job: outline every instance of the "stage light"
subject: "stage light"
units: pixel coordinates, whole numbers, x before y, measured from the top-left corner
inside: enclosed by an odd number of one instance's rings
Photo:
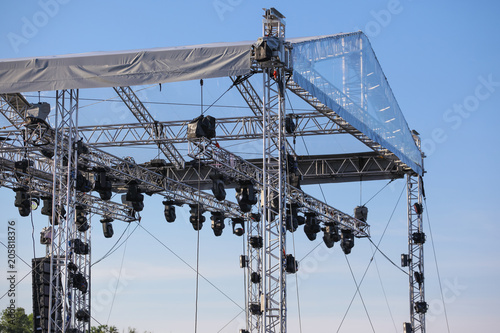
[[[236,198],[242,212],[246,213],[251,211],[251,207],[257,203],[257,198],[254,186],[250,181],[245,181],[240,183],[238,187],[236,187]]]
[[[81,293],[86,293],[88,288],[88,283],[83,274],[78,272],[79,273],[71,273],[70,271],[70,283],[72,284],[74,288],[78,289]]]
[[[77,226],[78,231],[83,232],[87,231],[90,227],[88,224],[86,215],[87,213],[83,206],[79,205],[75,207],[75,213],[76,217],[75,222]]]
[[[288,273],[294,274],[295,273],[298,271],[298,263],[297,261],[292,254],[288,254],[287,256],[286,254],[285,267],[285,271]]]
[[[325,223],[325,227],[321,229],[324,231],[323,241],[328,248],[332,248],[334,245],[334,243],[339,241],[340,237],[337,225],[335,223],[327,222],[329,223]]]
[[[286,224],[286,229],[291,232],[295,232],[298,227],[299,223],[299,221],[297,213],[298,205],[296,204],[292,204],[287,207]]]
[[[25,189],[19,188],[13,190],[16,192],[14,206],[18,207],[19,213],[22,217],[26,217],[30,215],[31,211],[31,203],[30,196]]]
[[[202,215],[204,212],[203,208],[198,204],[190,204],[190,213],[191,215],[189,220],[195,230],[201,230],[205,221],[205,217]]]
[[[241,218],[232,218],[233,235],[234,234],[238,236],[242,236],[245,233],[244,220]]]
[[[219,236],[222,234],[223,230],[225,227],[224,220],[224,216],[223,212],[212,212],[211,221],[212,221],[212,225],[211,225],[215,236]]]
[[[80,255],[85,255],[89,254],[89,245],[86,243],[85,243],[79,239],[74,239],[70,240],[70,245],[73,249],[74,253]]]
[[[341,247],[344,253],[346,254],[350,254],[352,249],[354,245],[354,238],[352,230],[346,229],[342,229],[341,234]]]
[[[415,244],[424,244],[426,240],[426,236],[425,233],[421,232],[416,232],[412,234],[412,239]]]
[[[113,228],[111,222],[113,222],[113,219],[110,217],[106,217],[105,215],[100,221],[102,224],[103,234],[105,237],[106,238],[110,238],[112,237],[114,233]]]
[[[78,321],[89,322],[90,318],[89,311],[85,309],[81,309],[77,311],[75,316]]]
[[[251,236],[249,242],[252,247],[255,248],[259,249],[263,247],[263,238],[260,236]]]
[[[424,301],[418,301],[420,302],[415,302],[414,308],[417,313],[421,314],[425,314],[427,312],[428,308],[428,304]]]
[[[170,200],[167,200],[162,202],[164,205],[164,214],[166,221],[170,223],[175,221],[176,217],[175,206],[174,207],[175,202]]]
[[[251,273],[251,277],[250,279],[252,283],[256,284],[261,282],[261,277],[259,273],[257,272],[253,272]]]
[[[312,241],[316,239],[317,235],[321,230],[321,228],[318,221],[315,213],[308,212],[308,213],[304,214],[306,215],[305,220],[304,231],[308,239]]]
[[[133,208],[134,211],[139,212],[143,210],[144,206],[143,199],[144,201],[144,195],[139,192],[138,185],[134,182],[130,183],[129,184],[128,189],[126,194],[122,196],[122,203],[123,203]]]
[[[225,200],[226,196],[226,194],[223,175],[219,174],[215,174],[210,176],[212,180],[212,192],[217,200],[221,201]]]
[[[111,199],[112,195],[112,185],[111,181],[107,178],[106,173],[105,171],[101,170],[99,170],[95,175],[95,177],[94,190],[98,192],[101,198],[101,199],[106,201]]]

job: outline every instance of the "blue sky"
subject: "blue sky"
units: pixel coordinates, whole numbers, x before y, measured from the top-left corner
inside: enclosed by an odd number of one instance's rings
[[[13,1],[3,5],[4,14],[0,23],[0,58],[30,57],[81,52],[122,50],[228,41],[255,40],[261,35],[262,8],[275,6],[287,17],[287,37],[311,36],[363,30],[367,35],[410,127],[420,132],[427,156],[425,181],[428,207],[451,330],[456,333],[487,330],[494,327],[500,307],[500,289],[496,283],[500,274],[497,210],[499,196],[495,190],[500,185],[495,170],[499,163],[497,129],[499,121],[500,87],[498,1],[315,1],[249,1],[241,0],[109,2],[97,1]],[[144,230],[149,231],[192,266],[196,264],[196,234],[187,221],[188,211],[180,211],[176,223],[168,224],[164,221],[160,197],[147,200],[141,224],[118,251],[93,268],[94,316],[99,322],[157,332],[188,332],[194,329],[195,273]],[[337,331],[355,288],[346,260],[338,247],[327,250],[322,244],[304,260],[298,275],[302,332]],[[401,331],[402,322],[408,320],[408,278],[378,254],[376,258],[380,281],[375,266],[371,266],[360,290],[376,332]],[[237,264],[242,250],[242,240],[227,231],[216,240],[207,224],[201,232],[200,272],[238,304],[244,306],[243,272]],[[229,322],[242,310],[205,281],[200,280],[199,332],[214,332],[229,324],[222,332],[237,332],[243,316]],[[373,240],[378,241],[404,186],[404,180],[394,182],[368,204]],[[430,304],[428,332],[444,332],[446,328],[431,244],[426,242],[426,278],[427,300]],[[17,218],[19,255],[28,262],[33,255],[30,218],[20,218],[13,206],[14,193],[0,188],[4,220],[0,238],[5,236],[7,218]],[[403,195],[380,247],[397,263],[401,254],[406,251],[406,218]],[[193,81],[166,85],[161,93],[155,89],[143,90],[141,97],[148,101],[199,103],[199,87]],[[323,185],[328,204],[350,213],[360,200],[360,184]],[[82,109],[82,121],[106,123],[118,119],[132,123],[132,117],[115,104],[101,104]],[[119,235],[137,227],[115,222],[115,238],[105,240],[98,225],[93,228],[93,260],[100,258],[114,243]],[[359,239],[348,258],[358,282],[368,264],[372,250],[367,240]],[[371,329],[360,300],[357,296],[340,332],[367,331]],[[162,120],[196,116],[197,108],[152,105],[150,111]],[[289,332],[299,332],[295,276],[289,276]],[[229,79],[206,80],[204,88],[206,101],[213,101],[230,86]],[[321,242],[310,243],[300,230],[293,236],[297,258],[301,258]],[[31,286],[28,278],[20,284],[19,306],[31,308]],[[384,186],[386,182],[363,183],[361,194],[365,201]],[[155,151],[131,149],[116,155],[136,155],[139,161],[154,157]],[[218,103],[226,105],[244,105],[235,92],[230,92]],[[112,90],[98,91],[81,91],[85,97],[108,98],[114,96]],[[37,210],[34,215],[35,241],[46,222]],[[349,143],[339,138],[331,148],[343,152],[350,151]],[[234,111],[218,108],[213,111],[214,116],[226,116]],[[0,267],[4,270],[7,252],[1,251]],[[307,190],[318,198],[322,195],[316,186]],[[19,266],[20,276],[29,273],[28,266]],[[381,284],[385,291],[396,329],[385,301]],[[37,243],[36,255],[43,255],[44,249]],[[494,168],[476,173],[480,165]],[[6,289],[6,280],[1,277],[0,290]],[[0,309],[7,305],[5,298],[0,301]]]

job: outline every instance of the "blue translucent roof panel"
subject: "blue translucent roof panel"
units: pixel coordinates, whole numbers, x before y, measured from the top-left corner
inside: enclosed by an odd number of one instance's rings
[[[289,40],[293,45],[292,55],[293,59],[293,80],[354,127],[368,137],[393,153],[404,163],[417,173],[422,174],[422,157],[409,128],[384,74],[367,38],[361,31],[356,33],[342,34],[312,38],[294,39]]]

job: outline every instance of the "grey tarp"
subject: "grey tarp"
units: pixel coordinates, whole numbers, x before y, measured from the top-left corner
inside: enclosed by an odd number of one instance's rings
[[[238,42],[236,43],[218,43],[179,47],[158,48],[130,51],[108,52],[99,52],[30,58],[8,59],[0,59],[0,93],[9,93],[43,91],[50,91],[66,89],[129,86],[229,76],[247,74],[251,68],[250,54],[252,42]]]

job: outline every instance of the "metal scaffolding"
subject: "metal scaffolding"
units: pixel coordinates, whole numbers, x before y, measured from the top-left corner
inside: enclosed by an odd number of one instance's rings
[[[240,236],[246,233],[246,251],[239,264],[246,270],[246,327],[241,333],[287,332],[287,309],[286,276],[297,272],[298,264],[292,254],[287,253],[286,236],[297,229],[297,212],[307,226],[322,224],[324,233],[350,234],[354,237],[370,237],[369,226],[364,220],[349,215],[304,192],[300,185],[406,178],[408,214],[408,253],[402,255],[402,265],[409,267],[411,323],[405,323],[405,329],[425,333],[425,316],[424,273],[422,207],[423,190],[422,175],[417,174],[392,151],[353,126],[311,92],[294,81],[292,54],[293,45],[285,40],[285,17],[275,9],[265,9],[262,37],[251,47],[251,72],[244,75],[231,74],[230,79],[254,115],[246,117],[218,118],[213,130],[217,132],[216,139],[189,133],[194,120],[156,121],[130,86],[112,87],[137,120],[138,124],[78,125],[79,89],[56,90],[54,125],[29,113],[29,109],[48,107],[44,103],[32,104],[20,93],[0,93],[0,112],[10,124],[0,131],[0,159],[1,185],[16,191],[16,196],[42,200],[49,222],[45,229],[46,258],[34,258],[34,281],[49,283],[48,294],[37,306],[46,308],[47,313],[38,309],[40,330],[47,333],[90,332],[91,290],[91,216],[97,214],[107,221],[117,220],[126,222],[139,221],[143,194],[163,196],[165,206],[195,205],[213,214],[212,227],[216,233],[216,218],[231,219],[234,233]],[[288,142],[289,137],[351,134],[373,151],[334,155],[300,156]],[[359,44],[360,87],[348,87],[345,82],[350,73],[346,64],[347,46],[342,38],[337,53],[323,57],[341,59],[343,87],[334,93],[348,105],[354,105],[359,98],[360,109],[367,109],[366,76],[363,60],[363,44]],[[120,158],[108,152],[104,148],[155,145],[167,160],[159,158],[140,164],[129,158]],[[229,140],[258,140],[262,145],[262,158],[247,159],[219,146],[218,142]],[[286,88],[315,109],[290,115],[285,110]],[[327,86],[332,84],[311,66],[307,71],[317,84]],[[236,188],[236,203],[220,193],[225,188]],[[190,161],[186,161],[175,145],[187,143]],[[260,95],[249,80],[261,77],[262,89]],[[122,194],[122,202],[112,200],[112,193]],[[45,279],[43,269],[37,266],[44,264],[50,275]],[[32,208],[19,206],[23,215]],[[414,136],[419,150],[419,138]]]

